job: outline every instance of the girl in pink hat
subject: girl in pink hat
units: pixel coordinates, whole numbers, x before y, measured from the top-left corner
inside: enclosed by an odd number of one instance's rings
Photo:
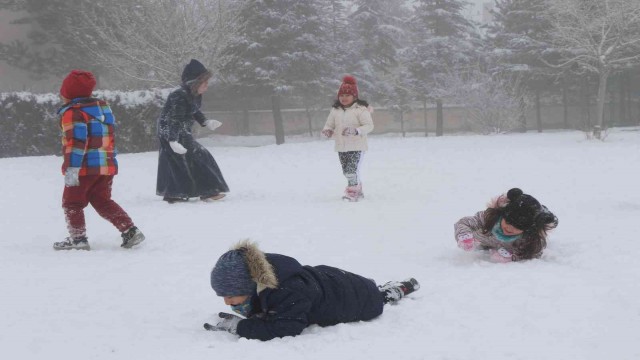
[[[353,76],[346,75],[338,91],[337,98],[330,112],[322,132],[325,137],[329,138],[333,137],[335,141],[335,149],[338,153],[343,173],[348,182],[342,199],[354,202],[364,198],[362,190],[362,184],[359,172],[364,152],[368,149],[367,136],[374,128],[370,107],[367,102],[358,98],[358,90],[356,80]]]

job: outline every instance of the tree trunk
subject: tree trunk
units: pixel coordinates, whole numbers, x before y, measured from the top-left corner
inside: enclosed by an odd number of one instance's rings
[[[627,82],[626,79],[625,72],[622,72],[620,77],[619,84],[619,96],[620,100],[619,105],[619,111],[620,123],[623,125],[628,125],[628,121],[626,112],[627,108],[626,103],[626,86]]]
[[[563,79],[562,84],[562,92],[563,112],[563,124],[565,129],[569,129],[568,118],[568,98],[567,94],[568,92],[566,79]]]
[[[631,83],[630,79],[626,78],[625,80],[626,84],[625,86],[626,94],[626,108],[627,120],[629,125],[634,125],[633,117],[632,98],[631,87]]]
[[[527,131],[526,118],[526,105],[524,97],[521,93],[518,97],[519,99],[519,126],[518,131],[523,133]]]
[[[280,106],[280,102],[279,95],[275,94],[271,96],[272,100],[272,109],[274,121],[275,129],[276,145],[284,144],[285,140],[283,122]]]
[[[313,137],[313,131],[312,116],[310,111],[309,110],[308,106],[305,106],[305,111],[308,121],[308,129],[310,137]]]
[[[438,99],[436,102],[437,111],[436,114],[437,118],[436,119],[436,136],[442,136],[443,134],[443,107],[442,100]]]
[[[593,134],[596,139],[602,139],[602,131],[604,127],[604,106],[606,98],[606,91],[608,75],[608,71],[603,69],[600,73],[597,100],[597,105],[596,110],[597,120],[593,130]]]
[[[401,108],[400,113],[400,121],[401,127],[402,137],[406,137],[405,127],[404,120],[403,111]]]
[[[423,102],[424,116],[425,138],[426,137],[428,137],[428,117],[427,106],[427,102],[426,98]]]
[[[535,93],[536,109],[536,119],[537,129],[540,134],[542,131],[541,111],[540,100],[540,90],[536,89]]]
[[[246,99],[241,103],[243,103],[242,110],[242,122],[241,133],[244,135],[250,135],[250,126],[249,111],[248,106],[249,108],[248,100]]]
[[[587,131],[592,127],[590,107],[590,101],[589,82],[589,78],[584,76],[583,95],[584,103],[583,108],[584,130]]]
[[[608,122],[606,119],[605,122],[610,126],[612,126],[618,123],[617,119],[615,117],[615,91],[612,90],[614,89],[610,89],[609,92],[610,97],[609,100],[609,113]],[[610,87],[614,87],[615,76],[609,81]]]

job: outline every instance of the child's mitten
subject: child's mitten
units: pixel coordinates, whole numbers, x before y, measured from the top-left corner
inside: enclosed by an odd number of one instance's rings
[[[343,136],[353,136],[358,135],[358,131],[356,128],[348,127],[344,129],[342,133]]]
[[[460,236],[459,234],[457,241],[458,247],[464,250],[465,251],[471,251],[477,248],[478,243],[475,239],[472,234],[461,234]]]
[[[220,331],[227,331],[232,334],[237,334],[237,328],[238,324],[242,319],[241,317],[231,314],[223,312],[220,312],[218,316],[222,319],[215,326],[211,328],[211,330]]]
[[[204,123],[207,128],[212,131],[213,131],[223,124],[222,123],[216,120],[206,120]]]
[[[182,155],[186,153],[187,153],[187,149],[182,146],[179,142],[175,141],[170,141],[169,144],[172,150],[176,153]]]
[[[513,260],[513,255],[509,251],[502,247],[497,250],[493,249],[490,250],[490,259],[492,262],[499,263],[503,263],[512,262]]]
[[[79,186],[80,182],[79,181],[79,174],[80,168],[78,167],[68,167],[65,172],[65,176],[64,180],[66,188],[67,187],[72,187]]]
[[[325,129],[321,131],[322,135],[328,138],[330,138],[333,134],[333,130],[329,129]]]

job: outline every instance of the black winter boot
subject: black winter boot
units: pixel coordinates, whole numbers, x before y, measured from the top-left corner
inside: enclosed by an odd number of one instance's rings
[[[121,234],[123,241],[120,247],[130,248],[140,243],[146,239],[144,235],[135,225],[128,230]]]
[[[91,250],[86,236],[82,236],[80,237],[74,237],[76,238],[67,237],[64,241],[60,242],[55,242],[53,245],[54,250],[70,250],[74,249],[83,250]]]
[[[188,202],[189,200],[189,198],[183,197],[173,198],[169,197],[165,197],[164,196],[163,201],[169,202],[167,203],[172,204],[182,202]]]
[[[411,278],[400,282],[398,281],[392,281],[388,282],[383,285],[379,286],[380,291],[384,294],[384,300],[385,304],[390,303],[394,304],[396,303],[405,296],[412,293],[416,291],[420,288],[420,285],[416,279]]]

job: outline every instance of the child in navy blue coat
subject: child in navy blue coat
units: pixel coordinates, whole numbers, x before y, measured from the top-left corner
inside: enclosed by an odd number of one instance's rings
[[[207,330],[227,331],[249,339],[269,340],[277,337],[294,336],[299,334],[308,326],[312,324],[327,326],[349,322],[370,320],[382,314],[384,303],[395,303],[405,296],[419,289],[419,284],[414,278],[401,282],[390,282],[378,287],[373,280],[331,266],[303,266],[296,260],[285,255],[264,253],[252,242],[244,240],[220,257],[211,273],[211,285],[217,295],[223,297],[226,305],[230,305],[233,311],[244,317],[226,313],[219,313],[220,320],[216,325],[204,324]]]

